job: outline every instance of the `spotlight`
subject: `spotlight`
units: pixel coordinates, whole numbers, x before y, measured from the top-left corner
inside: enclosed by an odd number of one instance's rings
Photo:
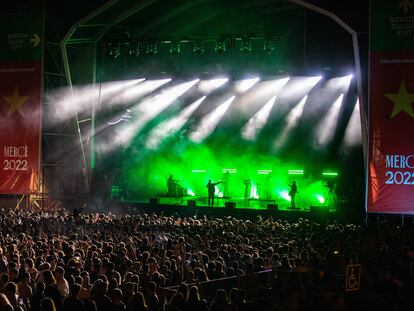
[[[195,41],[193,51],[196,54],[203,54],[204,52],[204,42],[202,41]]]
[[[236,44],[236,39],[234,37],[230,37],[227,42],[228,44],[228,48],[230,49],[235,48]]]
[[[217,40],[215,46],[215,50],[214,48],[215,52],[216,52],[220,54],[224,53],[226,50],[226,48],[225,43],[223,39],[219,39],[221,40]]]
[[[158,53],[157,49],[157,45],[156,42],[149,42],[147,43],[146,44],[146,54],[150,55],[154,55]]]
[[[109,46],[109,55],[113,57],[115,59],[120,56],[120,44],[114,45],[112,43],[108,44]]]
[[[137,48],[136,53],[137,57],[139,55],[146,54],[147,52],[147,44],[144,42],[137,42]]]
[[[178,42],[172,42],[170,48],[170,53],[173,54],[179,54],[181,51],[181,44],[178,40]]]
[[[131,43],[128,45],[129,49],[128,54],[131,55],[135,55],[133,54],[138,55],[139,53],[138,44],[136,43]]]
[[[265,40],[263,49],[267,54],[271,54],[274,50],[275,48],[274,44],[274,40]]]
[[[250,38],[246,37],[242,39],[241,46],[241,52],[246,53],[251,52],[252,50],[251,42]]]
[[[242,93],[246,92],[256,84],[260,79],[261,78],[249,78],[251,79],[246,79],[238,81],[236,81],[235,86],[235,90],[240,93]]]
[[[112,58],[115,59],[119,57],[121,52],[120,53],[121,48],[120,50],[120,44],[118,44],[110,48],[110,55],[114,57]]]

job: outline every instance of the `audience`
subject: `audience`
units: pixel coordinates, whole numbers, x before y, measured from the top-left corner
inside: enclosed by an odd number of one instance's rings
[[[188,217],[157,215],[118,215],[90,214],[80,215],[76,222],[67,212],[28,212],[3,210],[0,215],[0,310],[115,311],[149,311],[172,310],[182,311],[271,310],[414,310],[412,295],[414,291],[414,231],[411,226],[403,228],[386,222],[372,228],[351,224],[340,224],[335,222],[317,223],[300,218],[295,222],[260,218],[253,220],[243,220],[231,217],[224,218]],[[346,265],[357,263],[362,264],[361,287],[357,295],[345,295]]]

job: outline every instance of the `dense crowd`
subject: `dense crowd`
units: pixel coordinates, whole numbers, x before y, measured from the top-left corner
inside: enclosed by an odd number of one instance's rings
[[[316,223],[301,218],[294,222],[259,217],[253,220],[231,218],[184,217],[159,215],[120,215],[86,214],[76,217],[66,212],[26,212],[2,210],[0,214],[0,310],[48,310],[67,311],[146,310],[150,311],[169,310],[185,311],[196,310],[414,310],[412,294],[414,290],[413,266],[414,254],[414,232],[411,227],[400,228],[387,222],[371,229],[361,225],[330,223]],[[362,265],[361,288],[357,291],[348,293],[344,291],[347,265],[358,263]]]

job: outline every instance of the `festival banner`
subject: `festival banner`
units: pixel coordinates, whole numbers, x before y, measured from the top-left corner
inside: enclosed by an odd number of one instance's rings
[[[369,113],[370,135],[368,195],[368,212],[414,214],[414,5],[412,0],[371,0],[370,67],[370,104]]]
[[[40,142],[41,120],[42,63],[43,43],[43,14],[30,14],[2,16],[0,23],[0,148],[0,194],[25,194],[36,193],[39,189]]]

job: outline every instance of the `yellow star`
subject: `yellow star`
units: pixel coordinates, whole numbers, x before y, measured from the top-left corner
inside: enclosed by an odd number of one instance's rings
[[[26,96],[20,96],[17,86],[16,87],[12,96],[10,97],[4,97],[5,99],[9,104],[9,115],[15,111],[19,112],[22,106],[27,100],[30,97]]]
[[[406,112],[408,115],[414,118],[414,113],[412,105],[412,102],[414,102],[414,94],[411,94],[407,93],[407,91],[406,86],[404,81],[402,81],[399,91],[399,93],[389,94],[384,94],[388,99],[394,103],[394,107],[391,116],[391,118],[395,117],[396,115],[402,111]]]

